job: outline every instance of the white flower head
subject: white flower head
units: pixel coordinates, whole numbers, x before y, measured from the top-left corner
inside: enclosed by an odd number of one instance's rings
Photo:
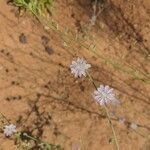
[[[115,105],[120,103],[119,102],[115,97],[115,94],[113,92],[113,88],[110,88],[110,87],[106,85],[107,86],[101,85],[99,86],[101,87],[96,88],[98,89],[94,91],[94,95],[93,95],[95,100],[97,100],[95,101],[101,105],[105,105],[111,103]]]
[[[131,123],[130,126],[131,129],[136,130],[138,127],[139,126],[135,123]]]
[[[3,128],[4,132],[4,134],[7,136],[11,136],[12,134],[16,132],[16,126],[12,124],[4,126],[4,130]]]
[[[70,65],[71,73],[74,74],[75,77],[80,77],[83,76],[81,75],[86,76],[86,70],[90,68],[92,66],[89,64],[87,64],[87,61],[85,59],[81,58],[78,57],[76,61],[72,61],[72,64]]]

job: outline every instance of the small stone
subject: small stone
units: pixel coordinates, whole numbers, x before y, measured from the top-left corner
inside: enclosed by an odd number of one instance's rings
[[[22,99],[22,96],[19,95],[18,98],[19,100]]]
[[[38,93],[36,94],[39,99],[41,96],[41,95],[42,94]]]
[[[45,46],[45,51],[50,55],[54,53],[52,52],[54,52],[52,48],[48,46]]]
[[[8,74],[9,70],[8,69],[5,70]]]
[[[4,53],[4,49],[2,49],[1,52]]]
[[[15,81],[12,81],[11,84],[14,85],[15,85]]]
[[[20,43],[25,44],[27,43],[27,38],[24,33],[21,33],[19,37],[19,39]]]
[[[49,38],[43,35],[41,38],[42,42],[42,45],[46,46],[49,42],[51,40]]]
[[[8,56],[11,54],[8,52],[5,54]]]
[[[15,98],[17,97],[12,97],[13,100],[17,99]]]
[[[8,97],[5,99],[8,101],[10,101],[10,98]]]
[[[80,89],[83,93],[85,88],[83,85],[80,85]]]

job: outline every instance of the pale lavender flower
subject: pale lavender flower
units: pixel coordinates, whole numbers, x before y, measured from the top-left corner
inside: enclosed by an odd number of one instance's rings
[[[16,126],[12,124],[4,126],[4,130],[3,128],[4,133],[6,136],[10,136],[14,133],[16,132]]]
[[[108,86],[100,85],[100,87],[96,88],[98,89],[94,91],[94,95],[93,95],[95,100],[97,100],[95,101],[101,105],[105,105],[111,103],[115,105],[120,103],[119,102],[115,97],[115,94],[113,92],[113,88],[111,88]]]
[[[71,150],[79,150],[81,149],[77,146],[73,145]]]
[[[119,123],[121,124],[125,124],[126,119],[124,117],[120,117],[122,118],[119,118]]]
[[[139,126],[135,123],[131,123],[130,126],[131,129],[136,130],[138,127]]]
[[[72,64],[70,65],[71,73],[74,74],[75,77],[80,77],[83,76],[81,75],[86,76],[86,70],[88,70],[91,66],[92,65],[88,64],[86,60],[82,58],[80,58],[78,57],[76,61],[72,61]]]

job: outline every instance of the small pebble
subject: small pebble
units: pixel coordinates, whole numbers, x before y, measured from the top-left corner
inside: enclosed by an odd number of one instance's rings
[[[19,95],[18,98],[19,100],[23,98]]]
[[[15,85],[15,81],[12,81],[11,84],[14,85]]]
[[[10,98],[7,97],[6,100],[9,101],[10,101]]]
[[[24,33],[21,33],[19,37],[19,39],[20,43],[25,44],[27,43],[27,38]]]
[[[49,42],[50,41],[49,38],[43,35],[41,38],[42,42],[42,45],[46,46]]]
[[[4,49],[2,49],[1,52],[4,53]]]
[[[41,95],[42,94],[38,93],[36,94],[39,99],[41,96]]]
[[[52,52],[54,52],[52,48],[48,46],[45,46],[45,51],[50,55],[54,53]]]
[[[8,52],[5,54],[8,56],[11,54]]]
[[[83,85],[80,85],[80,89],[83,93],[85,88]]]
[[[8,69],[5,70],[8,74],[9,70]]]
[[[16,97],[12,97],[13,100],[16,100]]]

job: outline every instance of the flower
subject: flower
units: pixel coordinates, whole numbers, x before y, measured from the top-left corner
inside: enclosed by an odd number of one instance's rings
[[[86,76],[86,70],[90,68],[91,66],[91,65],[86,63],[88,62],[82,58],[80,58],[78,57],[76,61],[72,61],[72,64],[70,65],[71,73],[75,75],[75,77],[81,77],[82,75]]]
[[[12,124],[8,125],[7,124],[4,128],[4,133],[6,136],[10,136],[14,133],[16,132],[16,126]]]
[[[113,88],[110,88],[110,87],[106,85],[107,86],[102,85],[101,84],[99,88],[96,88],[98,89],[94,91],[94,95],[93,95],[95,100],[97,100],[95,101],[101,105],[105,105],[111,103],[115,105],[119,103],[119,101],[115,98],[115,94],[113,92]]]
[[[71,150],[79,150],[81,149],[77,146],[73,145]]]
[[[28,134],[24,132],[23,135],[24,136],[28,136]]]
[[[135,123],[131,123],[130,126],[131,129],[136,130],[138,127],[139,126]]]
[[[119,123],[121,124],[125,124],[126,119],[124,117],[120,117],[122,118],[119,118]]]

